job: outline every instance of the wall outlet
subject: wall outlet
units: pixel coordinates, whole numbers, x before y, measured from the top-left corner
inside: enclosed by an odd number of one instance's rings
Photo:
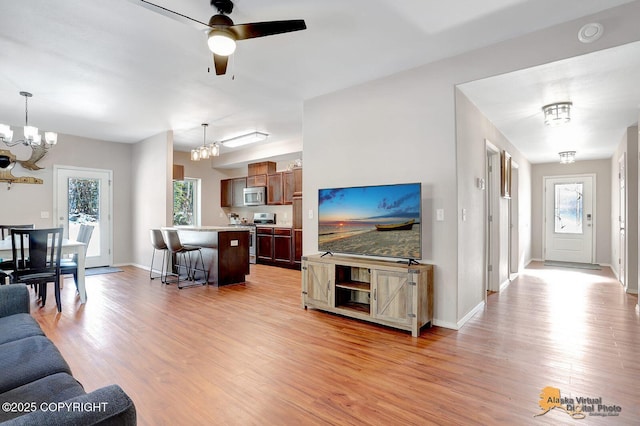
[[[436,212],[436,220],[439,221],[444,221],[444,209],[437,209]]]
[[[314,216],[313,211],[314,210],[310,209],[308,211],[308,217],[309,219],[313,219]]]
[[[40,215],[41,219],[48,219],[50,217],[50,213],[47,211],[41,211]]]

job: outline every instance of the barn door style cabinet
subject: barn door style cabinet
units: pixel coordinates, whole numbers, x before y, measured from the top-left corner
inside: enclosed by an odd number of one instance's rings
[[[313,308],[408,331],[415,337],[419,337],[420,329],[427,324],[431,325],[433,317],[433,265],[424,264],[410,265],[389,261],[343,256],[326,256],[314,255],[302,257],[302,304],[304,308]]]

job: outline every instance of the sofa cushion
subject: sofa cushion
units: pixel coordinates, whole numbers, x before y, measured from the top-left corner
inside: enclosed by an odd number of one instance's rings
[[[16,403],[21,405],[16,405],[12,410],[0,410],[0,422],[8,420],[25,414],[32,411],[33,408],[39,409],[42,403],[55,403],[64,401],[85,394],[83,387],[73,377],[66,373],[56,373],[18,387],[1,394],[0,395],[0,403]],[[30,405],[24,406],[25,403]]]
[[[29,313],[22,313],[0,318],[0,345],[9,342],[32,336],[43,336],[44,334],[36,320]]]
[[[34,381],[52,374],[62,372],[71,374],[70,368],[58,350],[49,339],[43,336],[33,336],[0,345],[0,366],[3,366],[3,371],[0,375],[0,394],[9,390]]]

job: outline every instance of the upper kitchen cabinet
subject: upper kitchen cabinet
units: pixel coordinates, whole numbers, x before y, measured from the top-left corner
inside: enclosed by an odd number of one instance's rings
[[[296,168],[290,171],[283,172],[283,204],[292,204],[294,196],[302,196],[302,168]]]
[[[247,187],[268,186],[267,176],[276,172],[276,163],[274,162],[264,161],[266,162],[261,162],[249,164],[248,168]]]
[[[244,206],[243,190],[247,187],[247,178],[243,177],[241,178],[225,179],[220,181],[221,195],[221,207],[239,207]]]
[[[284,204],[283,174],[284,173],[275,173],[267,175],[267,200],[269,205],[280,205]]]

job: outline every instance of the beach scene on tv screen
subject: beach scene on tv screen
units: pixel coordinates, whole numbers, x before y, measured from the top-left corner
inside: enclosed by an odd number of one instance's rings
[[[421,259],[421,187],[419,183],[409,184],[320,189],[319,194],[318,221],[318,243],[319,251],[325,252],[355,254],[412,259]]]

